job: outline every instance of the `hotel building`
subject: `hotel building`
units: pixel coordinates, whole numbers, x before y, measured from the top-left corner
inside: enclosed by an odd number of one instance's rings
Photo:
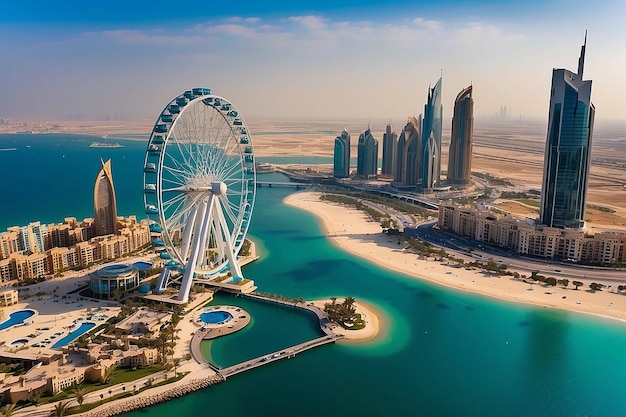
[[[441,94],[442,78],[440,78],[433,88],[429,89],[427,104],[424,109],[422,126],[420,176],[422,189],[427,190],[431,190],[439,184],[440,178],[441,154],[441,140],[442,130],[443,108],[441,104]]]
[[[359,136],[358,144],[357,167],[357,176],[364,178],[374,178],[377,176],[378,166],[378,140],[374,138],[369,128]]]
[[[540,213],[540,223],[550,227],[567,228],[579,228],[584,226],[584,220],[587,188],[591,154],[591,147],[595,110],[591,97],[592,80],[583,81],[583,75],[586,41],[585,34],[585,42],[581,49],[577,73],[564,69],[553,69],[547,135],[545,151]]]
[[[101,236],[117,233],[117,216],[116,201],[111,170],[111,160],[106,161],[102,161],[102,168],[98,174],[95,184],[94,190],[95,236]]]
[[[336,137],[334,142],[333,175],[336,178],[348,178],[350,174],[350,135],[347,130],[344,129],[340,135]]]
[[[447,178],[448,184],[453,185],[468,186],[471,182],[471,165],[473,141],[473,101],[472,94],[473,88],[470,86],[461,91],[457,96],[455,100],[451,134],[451,141],[449,149]]]
[[[595,264],[608,264],[621,263],[625,262],[626,232],[604,232],[593,235],[585,233],[582,229],[568,229],[549,227],[542,225],[536,226],[511,217],[502,217],[486,210],[480,210],[452,204],[440,204],[439,209],[438,225],[440,229],[458,234],[479,241],[496,245],[507,248],[514,252],[521,254],[556,260],[565,260]]]
[[[396,152],[395,157],[396,161],[394,175],[394,185],[401,187],[415,187],[418,183],[420,162],[421,140],[420,128],[421,124],[421,115],[419,120],[410,116],[400,135],[396,147]]]

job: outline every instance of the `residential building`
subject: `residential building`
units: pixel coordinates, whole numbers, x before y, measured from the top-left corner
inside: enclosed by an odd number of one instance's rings
[[[473,100],[472,96],[473,88],[471,85],[462,90],[457,96],[455,100],[451,134],[451,141],[449,149],[447,179],[448,184],[452,185],[469,186],[471,182],[471,167],[473,140]]]

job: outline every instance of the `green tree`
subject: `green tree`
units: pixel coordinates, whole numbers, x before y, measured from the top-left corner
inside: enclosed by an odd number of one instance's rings
[[[580,281],[573,281],[572,284],[573,285],[575,286],[575,290],[578,290],[578,286],[579,287],[584,285],[584,283]]]
[[[567,279],[560,279],[559,281],[558,279],[558,284],[564,286],[562,287],[567,288],[569,284],[570,281]]]
[[[54,408],[49,415],[49,417],[62,417],[67,415],[70,407],[70,401],[64,401],[56,404]]]
[[[15,403],[11,403],[4,406],[5,407],[0,408],[0,416],[5,417],[10,417],[16,410],[16,405]]]
[[[79,405],[80,408],[82,408],[82,405],[85,399],[85,394],[86,396],[87,392],[86,388],[82,386],[79,386],[74,389],[74,395],[76,400]]]

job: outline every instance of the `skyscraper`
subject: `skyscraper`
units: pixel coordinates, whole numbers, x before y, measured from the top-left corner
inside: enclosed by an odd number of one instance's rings
[[[383,136],[383,145],[381,175],[393,175],[394,155],[394,150],[396,146],[397,138],[397,134],[392,131],[391,122],[386,126],[386,130]]]
[[[344,129],[341,135],[337,136],[334,143],[334,159],[333,174],[335,178],[347,178],[350,174],[350,135],[347,130]]]
[[[568,228],[578,228],[584,226],[584,219],[595,109],[591,99],[592,80],[582,81],[586,43],[586,34],[585,41],[581,49],[577,74],[565,69],[553,69],[547,137],[545,151],[540,213],[540,223],[551,227]]]
[[[472,93],[473,89],[471,85],[463,90],[456,97],[452,122],[451,141],[449,149],[447,180],[449,184],[456,184],[466,186],[470,184],[472,152],[473,142],[473,102]]]
[[[407,187],[414,187],[418,184],[421,143],[421,139],[419,127],[421,119],[419,120],[413,117],[410,117],[403,129],[397,142],[396,171],[394,174],[394,181],[398,186]]]
[[[105,162],[101,160],[102,167],[96,179],[94,190],[94,210],[95,214],[94,221],[95,235],[98,236],[113,234],[117,234],[117,219],[116,200],[111,170],[111,160]]]
[[[428,100],[425,106],[423,117],[420,172],[421,186],[423,190],[430,190],[439,183],[440,177],[441,153],[441,136],[442,128],[443,108],[441,104],[441,90],[442,78],[440,78],[432,89],[429,89]]]
[[[358,144],[357,167],[357,175],[364,178],[376,177],[378,166],[378,140],[373,137],[368,126],[368,129],[359,136]]]

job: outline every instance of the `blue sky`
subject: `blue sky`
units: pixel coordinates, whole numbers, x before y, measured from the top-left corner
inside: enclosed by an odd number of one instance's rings
[[[93,117],[120,114],[153,120],[170,99],[186,89],[204,85],[233,102],[247,118],[391,118],[395,120],[421,112],[430,86],[443,70],[443,101],[445,118],[451,115],[454,97],[465,85],[474,84],[476,116],[486,117],[497,112],[502,104],[509,106],[514,117],[546,119],[552,67],[575,69],[585,29],[589,30],[585,78],[594,80],[592,98],[596,105],[598,119],[624,119],[621,102],[626,93],[623,71],[626,65],[626,6],[620,1],[583,2],[579,1],[398,1],[387,3],[376,1],[227,2],[223,1],[130,1],[87,2],[73,0],[61,2],[40,1],[4,3],[0,17],[0,117],[12,119],[61,119],[77,113]]]

